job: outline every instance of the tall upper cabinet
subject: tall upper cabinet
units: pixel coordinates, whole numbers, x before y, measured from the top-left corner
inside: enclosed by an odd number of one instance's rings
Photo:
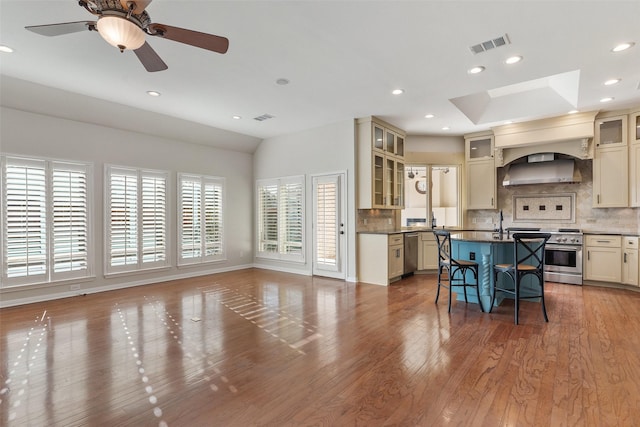
[[[595,150],[593,162],[593,207],[601,208],[624,207],[629,207],[628,138],[628,115],[617,115],[619,116],[603,117],[597,118],[595,122]]]
[[[630,197],[629,201],[631,207],[640,207],[640,110],[629,115],[629,120],[628,124],[629,132],[629,183]]]
[[[357,118],[357,141],[358,209],[402,209],[404,205],[404,144],[406,136],[405,132],[375,117]]]
[[[465,152],[466,164],[465,171],[466,179],[467,209],[496,209],[497,203],[496,170],[494,156],[494,136],[490,133],[484,134],[465,135]]]

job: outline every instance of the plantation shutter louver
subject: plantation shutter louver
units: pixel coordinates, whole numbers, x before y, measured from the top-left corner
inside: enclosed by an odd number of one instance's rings
[[[302,196],[303,192],[302,185],[298,182],[290,182],[288,183],[283,183],[280,188],[280,208],[282,245],[281,252],[287,255],[302,255],[302,238],[303,228],[302,207],[303,201]]]
[[[84,168],[79,169],[60,164],[54,164],[52,184],[53,196],[53,255],[54,275],[84,270],[88,268],[88,199],[87,176]]]
[[[267,253],[278,253],[278,184],[272,184],[259,187],[259,232],[259,251]]]
[[[224,224],[223,220],[224,190],[224,178],[180,174],[179,178],[180,198],[179,204],[180,214],[178,235],[180,241],[179,254],[179,264],[185,264],[199,263],[224,259]]]
[[[304,261],[304,177],[292,177],[270,180],[261,180],[257,182],[258,210],[258,256],[280,259],[286,259],[296,261]]]
[[[142,175],[142,263],[146,263],[166,262],[166,177],[163,175],[158,175],[147,173]]]
[[[161,172],[122,168],[109,166],[108,171],[108,193],[109,197],[108,208],[108,273],[113,273],[168,266],[166,229],[167,223],[167,172]]]
[[[90,217],[89,186],[89,166],[85,164],[34,159],[2,157],[2,286],[27,285],[90,276],[89,221]]]
[[[138,218],[137,211],[138,205],[137,201],[138,195],[137,174],[135,170],[125,170],[112,168],[109,181],[110,195],[110,239],[109,266],[114,267],[138,264],[137,241]]]
[[[7,278],[40,276],[40,280],[46,280],[47,268],[47,234],[46,213],[47,215],[46,165],[44,161],[32,161],[24,160],[8,163],[6,167],[5,188],[6,199],[5,216],[5,266]],[[18,282],[28,282],[28,280]]]

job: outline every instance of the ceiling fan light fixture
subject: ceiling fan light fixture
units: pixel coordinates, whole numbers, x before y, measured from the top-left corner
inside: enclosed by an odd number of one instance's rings
[[[110,16],[102,16],[97,22],[97,28],[99,33],[107,43],[118,48],[122,51],[126,49],[135,50],[141,47],[145,42],[145,34],[139,26],[127,19],[119,16]]]

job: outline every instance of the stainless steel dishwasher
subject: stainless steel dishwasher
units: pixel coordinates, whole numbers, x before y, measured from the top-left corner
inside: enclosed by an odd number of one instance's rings
[[[418,260],[418,233],[417,232],[413,233],[404,233],[404,264],[403,277],[411,275],[417,270]]]

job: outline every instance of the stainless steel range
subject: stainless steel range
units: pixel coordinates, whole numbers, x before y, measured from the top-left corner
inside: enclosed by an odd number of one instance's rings
[[[547,243],[545,250],[545,271],[544,276],[546,281],[582,285],[583,277],[583,245],[583,233],[578,229],[560,229],[557,231],[551,231],[551,237]]]
[[[544,277],[546,281],[578,285],[582,285],[583,281],[583,233],[578,229],[561,228],[557,230],[542,230],[538,228],[509,228],[508,233],[519,232],[547,232],[552,234],[545,248],[545,270]]]

